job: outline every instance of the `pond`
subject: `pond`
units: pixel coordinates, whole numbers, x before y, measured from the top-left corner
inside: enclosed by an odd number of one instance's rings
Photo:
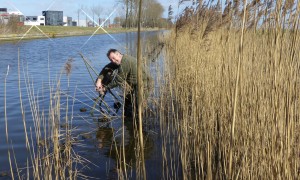
[[[49,97],[59,82],[62,94],[67,95],[61,97],[61,108],[64,113],[68,106],[68,115],[72,121],[72,136],[76,137],[76,142],[73,146],[74,151],[89,162],[86,167],[82,165],[80,173],[86,176],[109,179],[113,179],[117,178],[116,167],[116,155],[112,148],[113,138],[115,143],[121,139],[122,120],[117,119],[108,123],[102,123],[97,120],[100,115],[98,111],[91,115],[91,108],[96,103],[92,100],[98,97],[93,84],[96,76],[95,72],[91,72],[93,78],[91,78],[86,66],[79,53],[82,53],[89,61],[97,73],[109,62],[106,56],[106,52],[111,48],[119,49],[122,52],[135,56],[136,52],[136,44],[137,32],[130,32],[109,35],[105,34],[92,36],[84,36],[57,38],[51,39],[25,40],[18,42],[10,42],[0,43],[0,100],[1,104],[0,115],[0,173],[9,172],[8,148],[13,148],[14,155],[20,169],[27,167],[28,153],[26,149],[24,125],[22,118],[20,95],[21,93],[27,132],[33,137],[36,132],[35,125],[33,119],[47,116],[49,109],[50,98]],[[162,171],[161,152],[161,141],[159,137],[159,129],[155,124],[150,131],[145,131],[146,140],[145,145],[145,154],[147,173],[150,178],[161,178]],[[134,161],[135,152],[134,148],[136,143],[132,129],[132,124],[125,123],[125,135],[126,141],[125,145],[127,162]],[[157,43],[157,37],[163,33],[162,31],[142,32],[143,41],[143,46],[147,43]],[[106,95],[105,100],[109,107],[113,107],[114,99],[111,95]],[[68,75],[65,71],[65,66],[66,62],[70,62],[71,71]],[[7,119],[8,135],[8,139],[9,145],[7,144],[6,127],[5,119]],[[133,178],[135,173],[133,168],[131,175]],[[81,112],[80,109],[87,109],[87,112]],[[59,126],[64,127],[64,120]],[[4,175],[1,179],[10,177]],[[66,116],[62,112],[61,117]],[[151,74],[155,74],[154,70]],[[42,132],[46,129],[41,129]]]

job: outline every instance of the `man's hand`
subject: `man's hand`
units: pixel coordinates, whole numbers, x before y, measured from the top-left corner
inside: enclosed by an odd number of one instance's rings
[[[100,92],[101,94],[105,94],[104,93],[106,90],[102,83],[102,80],[100,79],[98,79],[96,83],[96,91]]]

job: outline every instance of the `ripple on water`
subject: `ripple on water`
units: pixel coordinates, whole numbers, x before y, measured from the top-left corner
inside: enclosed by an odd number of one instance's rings
[[[7,78],[6,89],[6,106],[9,136],[9,141],[12,142],[19,166],[24,166],[27,158],[25,144],[24,127],[21,115],[18,82],[18,48],[20,52],[21,74],[20,83],[26,122],[28,132],[32,131],[34,134],[34,126],[32,109],[37,109],[39,119],[43,116],[47,118],[50,98],[55,94],[50,94],[49,88],[53,93],[57,89],[62,90],[61,99],[61,123],[64,123],[67,104],[70,111],[73,109],[73,114],[68,114],[72,119],[73,127],[76,127],[74,134],[76,136],[83,132],[91,132],[91,138],[79,143],[85,143],[83,147],[74,145],[74,149],[87,159],[99,166],[90,166],[91,170],[86,170],[87,174],[93,176],[106,178],[108,169],[112,170],[109,176],[114,177],[115,173],[114,171],[115,161],[109,154],[113,133],[121,128],[122,124],[120,120],[114,120],[106,128],[107,124],[92,120],[97,119],[101,116],[99,110],[95,112],[94,117],[91,117],[90,112],[91,108],[94,104],[93,98],[97,98],[98,94],[94,92],[94,80],[91,79],[81,58],[78,53],[80,51],[90,60],[97,73],[108,61],[106,55],[107,50],[111,48],[116,48],[125,53],[133,52],[135,55],[136,33],[120,33],[112,35],[120,42],[118,44],[107,35],[98,35],[93,37],[86,45],[82,47],[83,44],[90,36],[82,36],[63,38],[56,38],[52,41],[45,39],[23,41],[19,44],[13,43],[8,43],[0,44],[1,53],[0,54],[0,100],[2,105],[4,101],[4,80],[8,64],[10,68]],[[0,172],[9,170],[8,160],[6,155],[8,146],[6,143],[4,116],[4,108],[0,108],[0,145]],[[64,64],[69,58],[73,58],[71,75],[67,76],[64,72]],[[109,94],[106,98],[107,103],[112,107],[114,102],[113,98]],[[127,145],[132,145],[132,139],[129,132],[125,132],[128,134]],[[155,34],[155,32],[147,32],[141,36],[146,38]],[[87,112],[79,112],[82,107],[86,108]],[[131,150],[128,157],[132,157],[133,150]],[[29,102],[35,104],[35,107],[31,106]],[[69,95],[68,102],[65,94]],[[125,46],[130,51],[126,52]]]

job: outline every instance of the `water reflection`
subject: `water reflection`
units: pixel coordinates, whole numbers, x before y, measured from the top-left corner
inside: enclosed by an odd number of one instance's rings
[[[101,149],[103,149],[107,148],[107,150],[108,151],[104,152],[104,155],[116,161],[114,162],[119,162],[120,158],[120,154],[123,152],[122,137],[123,133],[118,133],[117,131],[110,127],[99,127],[96,133],[97,143],[97,147]],[[132,120],[125,120],[124,127],[125,128],[124,132],[125,142],[124,149],[126,162],[130,167],[134,167],[136,162],[137,153],[136,150],[139,145],[138,143],[137,132],[137,128],[133,121]],[[144,155],[146,161],[150,156],[152,152],[154,145],[154,141],[150,134],[144,131],[143,133],[144,137]],[[117,167],[119,167],[118,164]]]
[[[105,147],[110,147],[112,143],[114,131],[113,128],[107,127],[99,127],[96,133],[97,145],[98,148],[101,149]]]

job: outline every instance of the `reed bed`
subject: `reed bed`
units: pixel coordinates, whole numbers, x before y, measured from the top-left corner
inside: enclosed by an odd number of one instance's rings
[[[299,94],[299,37],[298,18],[291,18],[299,14],[299,3],[292,6],[298,8],[290,12],[289,19],[282,9],[284,3],[278,4],[263,17],[271,19],[254,27],[252,22],[261,22],[260,19],[250,18],[250,4],[245,1],[238,5],[245,7],[240,9],[240,21],[231,13],[233,18],[226,18],[226,9],[223,14],[217,13],[218,8],[212,7],[205,9],[191,11],[187,9],[172,32],[165,38],[165,70],[161,77],[162,81],[160,95],[160,119],[163,147],[164,179],[299,179],[300,173],[299,141],[300,135],[299,107],[300,103]],[[234,6],[229,6],[229,12],[234,12]]]
[[[18,65],[20,109],[24,128],[25,143],[26,147],[25,157],[27,157],[26,167],[18,166],[16,156],[13,147],[13,142],[9,142],[9,135],[8,130],[6,134],[7,143],[9,147],[8,152],[10,168],[10,177],[14,179],[76,179],[81,176],[79,165],[80,167],[89,161],[81,157],[73,150],[72,146],[78,143],[73,134],[73,128],[72,124],[73,114],[73,109],[74,99],[70,109],[69,98],[62,95],[60,80],[62,75],[66,72],[68,79],[72,68],[72,59],[69,59],[56,82],[49,80],[49,84],[42,88],[42,92],[35,89],[33,78],[30,78],[25,64],[22,64],[20,55],[19,54]],[[32,119],[26,118],[25,111],[24,99],[28,99]],[[49,98],[49,105],[45,108],[42,103],[45,98]],[[26,86],[27,95],[22,94],[21,86]],[[27,121],[31,121],[33,125],[29,126]],[[5,124],[7,129],[8,124],[6,119]],[[4,108],[6,113],[6,105]],[[22,80],[21,76],[25,77]],[[64,127],[60,125],[65,124]]]

